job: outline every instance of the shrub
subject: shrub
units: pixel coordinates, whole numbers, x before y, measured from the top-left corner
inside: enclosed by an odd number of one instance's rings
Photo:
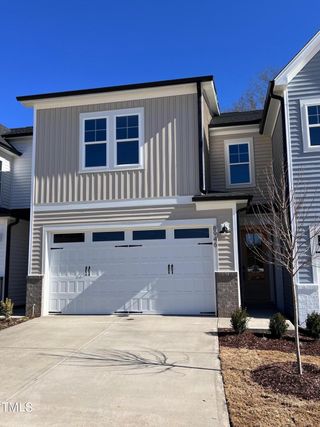
[[[280,313],[275,313],[271,318],[269,324],[269,329],[272,337],[280,339],[286,332],[288,328],[288,325],[284,316]]]
[[[306,326],[311,336],[317,339],[319,339],[320,337],[320,313],[313,311],[312,313],[308,314],[306,322]]]
[[[242,334],[247,328],[248,318],[248,314],[246,310],[246,309],[239,308],[234,311],[233,312],[231,316],[231,325],[234,331],[238,334]]]
[[[5,301],[0,301],[0,314],[4,316],[5,316],[6,321],[7,320],[12,316],[14,304],[11,299],[6,298]]]

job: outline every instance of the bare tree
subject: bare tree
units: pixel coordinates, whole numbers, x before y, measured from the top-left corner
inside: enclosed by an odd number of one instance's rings
[[[267,264],[271,264],[285,269],[289,275],[291,280],[294,317],[295,339],[296,355],[299,375],[302,375],[302,368],[300,346],[298,316],[297,285],[298,275],[301,270],[312,267],[317,255],[317,237],[320,232],[319,218],[314,207],[314,200],[310,190],[302,187],[302,180],[299,181],[299,193],[288,186],[287,169],[283,166],[278,177],[274,175],[272,167],[265,172],[266,184],[264,188],[258,188],[261,204],[252,207],[253,215],[252,223],[247,226],[248,233],[252,233],[253,223],[257,230],[263,246],[248,244],[248,246],[257,259]]]
[[[233,111],[247,111],[261,109],[263,108],[266,96],[269,81],[273,79],[278,72],[273,68],[267,68],[259,73],[255,79],[251,81],[249,86],[246,90],[240,97],[232,106],[230,110]]]

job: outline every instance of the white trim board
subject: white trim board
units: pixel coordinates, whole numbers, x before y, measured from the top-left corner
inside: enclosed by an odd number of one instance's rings
[[[140,199],[120,200],[107,201],[85,202],[61,203],[55,203],[37,204],[33,206],[34,213],[35,212],[68,211],[69,210],[96,209],[121,208],[134,207],[156,206],[177,205],[192,204],[192,196],[177,196],[179,197],[157,198]]]
[[[276,77],[274,80],[275,82],[275,88],[282,89],[283,90],[302,69],[320,50],[320,30],[314,36],[298,53],[280,73]]]
[[[62,107],[71,106],[92,105],[96,104],[135,100],[157,98],[171,96],[175,96],[193,94],[197,94],[197,88],[196,83],[187,83],[189,84],[172,85],[141,89],[123,90],[123,91],[93,94],[83,94],[71,96],[52,98],[40,99],[21,101],[24,106],[31,107],[33,106],[38,109],[58,108]]]
[[[235,135],[240,134],[255,133],[259,134],[259,125],[254,124],[252,125],[247,125],[229,126],[214,128],[209,128],[210,135],[218,136],[221,135]]]

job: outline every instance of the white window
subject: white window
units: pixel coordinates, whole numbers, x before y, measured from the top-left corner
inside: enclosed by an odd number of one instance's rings
[[[252,138],[240,138],[242,139],[230,140],[225,140],[225,154],[226,176],[227,187],[245,187],[254,185],[253,149],[253,142]]]
[[[301,110],[301,118],[303,138],[304,147],[304,151],[320,151],[320,99],[310,99],[306,100],[300,100]]]
[[[143,125],[143,108],[133,108],[133,109],[91,113],[84,113],[80,115],[80,171],[85,172],[118,170],[129,169],[141,169],[143,166],[143,144],[144,138]]]

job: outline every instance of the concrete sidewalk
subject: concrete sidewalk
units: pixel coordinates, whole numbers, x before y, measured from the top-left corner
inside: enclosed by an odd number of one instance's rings
[[[0,402],[20,403],[19,413],[8,413],[8,406],[1,405],[0,426],[119,426],[228,426],[229,424],[218,355],[217,319],[208,317],[120,316],[52,316],[35,319],[0,332],[0,357],[3,375],[0,391]],[[32,404],[32,412],[27,411]]]

